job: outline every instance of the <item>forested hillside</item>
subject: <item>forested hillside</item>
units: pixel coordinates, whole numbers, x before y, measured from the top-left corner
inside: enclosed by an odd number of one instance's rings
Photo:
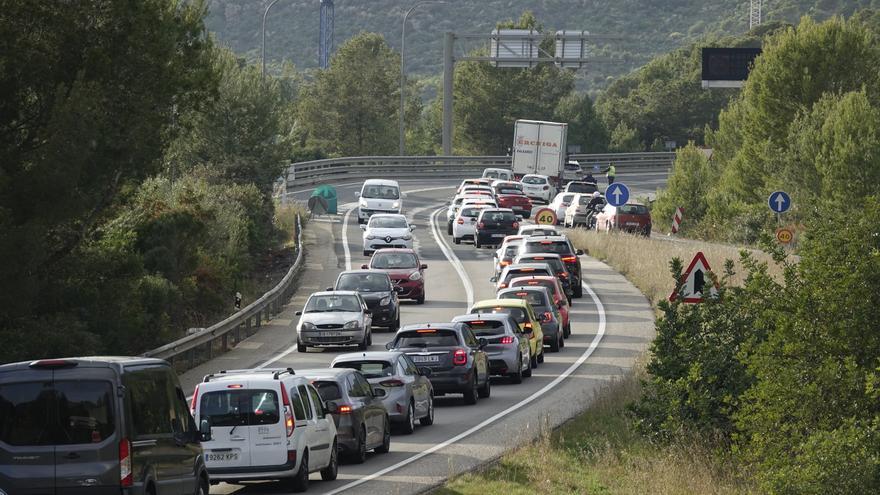
[[[619,36],[623,39],[605,41],[603,46],[594,46],[596,58],[611,58],[614,62],[598,64],[577,73],[591,90],[603,88],[615,77],[645,64],[652,58],[707,35],[724,36],[741,34],[747,31],[749,0],[450,0],[445,4],[421,5],[410,17],[407,39],[407,62],[412,73],[425,76],[440,73],[442,66],[442,34],[447,31],[459,33],[489,33],[499,21],[518,18],[522,12],[531,9],[547,30],[567,29]],[[282,61],[291,62],[303,69],[317,66],[317,46],[320,0],[280,0],[272,9],[267,24],[267,59],[278,71]],[[382,33],[394,50],[400,49],[401,21],[406,10],[416,2],[409,0],[336,0],[335,5],[335,40],[337,46],[361,31]],[[259,59],[261,19],[267,0],[212,0],[208,6],[207,27],[236,53],[252,61]],[[807,14],[819,21],[837,13],[849,16],[857,9],[880,5],[879,0],[765,0],[764,20],[796,23],[800,16]]]

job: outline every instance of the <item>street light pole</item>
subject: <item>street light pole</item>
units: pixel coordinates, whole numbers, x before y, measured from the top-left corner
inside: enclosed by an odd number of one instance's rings
[[[445,4],[445,1],[436,1],[431,0],[418,2],[411,7],[406,13],[403,19],[402,29],[401,50],[400,91],[399,124],[399,155],[402,156],[405,154],[405,78],[405,41],[407,21],[410,14],[418,7],[422,5],[431,3],[440,4]]]
[[[266,22],[269,11],[274,4],[278,2],[278,0],[273,0],[267,5],[262,19],[261,42],[261,82],[264,82],[266,74]]]

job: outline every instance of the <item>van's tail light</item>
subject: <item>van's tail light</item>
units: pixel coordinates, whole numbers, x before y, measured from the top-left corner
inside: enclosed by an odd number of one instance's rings
[[[515,343],[514,342],[514,340],[512,336],[504,336],[499,343],[507,345]]]
[[[518,222],[515,222],[512,224],[512,228],[516,229],[519,228],[519,224]]]
[[[343,404],[338,406],[337,410],[338,414],[350,414],[353,410],[352,406],[347,404]]]
[[[390,380],[386,380],[379,382],[379,385],[386,387],[401,387],[405,385],[403,381],[396,379],[388,379]]]
[[[464,224],[464,219],[461,217],[459,217],[456,222],[457,224],[462,225]]]
[[[463,349],[455,349],[453,356],[453,364],[459,366],[467,364],[467,352]]]
[[[295,427],[295,421],[292,413],[292,409],[290,400],[286,388],[282,382],[280,389],[281,388],[282,401],[284,410],[284,419],[285,423],[286,433],[288,437],[292,435],[294,431]]]
[[[192,415],[195,415],[195,411],[198,399],[199,393],[199,385],[196,385],[191,401],[190,410]]]
[[[563,262],[572,263],[577,261],[577,257],[575,256],[566,256],[562,257],[562,259]]]
[[[127,438],[120,439],[119,448],[120,483],[121,487],[129,487],[133,486],[133,478],[131,456],[131,444]]]

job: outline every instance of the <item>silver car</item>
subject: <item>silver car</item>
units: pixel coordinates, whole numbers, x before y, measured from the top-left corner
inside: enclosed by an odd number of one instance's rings
[[[433,424],[434,418],[433,388],[427,376],[431,371],[427,368],[419,369],[405,353],[397,351],[374,352],[368,352],[344,354],[337,357],[331,363],[331,368],[350,368],[360,371],[374,388],[384,389],[386,394],[382,399],[383,404],[388,412],[392,422],[398,424],[404,433],[412,433],[417,419],[423,427]]]
[[[489,343],[484,349],[489,359],[490,374],[494,375],[507,376],[514,383],[521,383],[524,376],[529,378],[532,374],[529,337],[521,331],[519,324],[509,314],[501,313],[477,313],[461,315],[454,318],[452,322],[462,322],[467,323],[478,338],[485,338]]]
[[[295,312],[300,319],[297,325],[297,351],[306,352],[309,347],[350,346],[356,345],[364,351],[371,343],[371,335],[372,317],[365,301],[357,291],[328,291],[311,294],[303,310]]]

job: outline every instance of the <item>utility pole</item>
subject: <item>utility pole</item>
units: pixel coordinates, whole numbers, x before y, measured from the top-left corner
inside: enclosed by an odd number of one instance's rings
[[[444,61],[443,84],[443,98],[442,107],[443,111],[442,134],[442,147],[444,156],[452,156],[452,141],[453,125],[452,121],[453,105],[454,57],[454,50],[455,34],[451,32],[446,32],[444,38]]]
[[[762,6],[763,0],[750,0],[749,25],[750,30],[758,26],[762,23]]]
[[[406,80],[405,71],[405,57],[406,53],[405,48],[407,20],[410,14],[418,7],[422,5],[432,3],[445,4],[445,1],[437,1],[430,0],[418,2],[413,5],[406,13],[403,19],[401,41],[400,99],[399,114],[399,156],[405,155],[405,84]]]
[[[264,82],[266,74],[266,22],[269,11],[273,5],[279,1],[277,0],[272,0],[267,6],[264,13],[262,20],[261,41],[261,83]]]

